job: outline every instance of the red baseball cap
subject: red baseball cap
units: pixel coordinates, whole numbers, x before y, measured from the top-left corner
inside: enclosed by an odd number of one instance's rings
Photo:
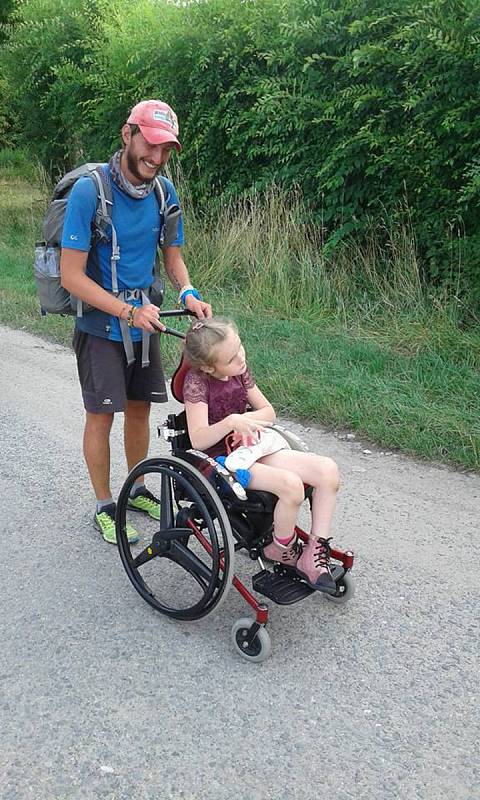
[[[137,124],[142,134],[148,143],[154,145],[172,142],[179,153],[181,150],[181,146],[178,140],[179,130],[177,117],[168,104],[158,100],[146,100],[140,102],[133,107],[127,120],[127,124]]]

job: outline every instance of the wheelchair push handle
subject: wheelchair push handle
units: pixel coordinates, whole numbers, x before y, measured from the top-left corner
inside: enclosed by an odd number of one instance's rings
[[[160,311],[159,318],[163,318],[183,316],[195,316],[195,314],[187,309],[172,309],[170,310]],[[181,332],[166,326],[164,330],[158,332],[163,333],[185,340],[185,334]]]
[[[170,309],[159,312],[159,318],[165,317],[184,316],[196,316],[193,312],[185,308],[186,309]]]
[[[181,332],[166,326],[163,330],[159,331],[161,332],[159,333],[166,334],[185,340],[186,336],[182,333]]]

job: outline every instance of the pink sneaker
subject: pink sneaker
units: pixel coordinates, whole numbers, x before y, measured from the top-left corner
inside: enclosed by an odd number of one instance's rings
[[[329,543],[330,539],[321,538],[317,539],[310,537],[298,561],[296,568],[300,576],[305,579],[310,586],[315,589],[335,589],[336,584],[331,575],[330,568],[330,553],[331,551]]]
[[[302,547],[296,536],[295,536],[288,545],[282,545],[275,539],[263,549],[263,555],[268,560],[278,562],[286,566],[295,567],[302,551]]]

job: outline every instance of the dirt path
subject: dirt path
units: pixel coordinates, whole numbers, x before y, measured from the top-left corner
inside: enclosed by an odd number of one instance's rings
[[[479,531],[480,478],[382,453],[364,445],[290,423],[312,449],[332,455],[340,465],[343,481],[335,527],[335,541],[356,551],[356,597],[339,609],[316,597],[290,608],[271,608],[272,657],[260,667],[244,663],[230,648],[229,633],[232,622],[248,610],[233,591],[218,613],[192,625],[170,623],[150,609],[130,587],[116,551],[97,537],[90,524],[94,506],[81,454],[83,414],[73,355],[62,347],[1,327],[0,493],[2,506],[0,659],[2,718],[0,757],[0,794],[4,800],[155,799],[264,800],[285,798],[353,800],[475,800],[480,782],[478,751]],[[113,485],[117,491],[126,476],[121,454],[121,426],[117,420],[113,434]],[[167,452],[165,444],[152,437],[152,452]],[[162,422],[167,410],[161,406],[153,417]],[[238,573],[247,568],[239,556]]]

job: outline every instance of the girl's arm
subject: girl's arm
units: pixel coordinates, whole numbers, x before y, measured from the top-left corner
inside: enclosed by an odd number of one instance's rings
[[[247,437],[258,432],[274,422],[276,417],[274,409],[256,385],[247,391],[248,402],[255,410],[241,414],[230,414],[222,420],[212,425],[208,425],[208,403],[184,401],[190,440],[194,449],[205,450],[218,442],[233,431],[241,433]]]
[[[230,433],[232,430],[231,414],[213,425],[208,425],[208,407],[207,403],[201,402],[194,402],[184,401],[189,436],[193,449],[205,450],[215,444]]]
[[[274,408],[261,391],[256,384],[252,388],[248,389],[247,394],[248,403],[252,408],[254,410],[248,412],[244,415],[251,419],[255,419],[260,421],[264,424],[261,426],[265,428],[265,424],[273,424],[276,419],[276,414]]]

